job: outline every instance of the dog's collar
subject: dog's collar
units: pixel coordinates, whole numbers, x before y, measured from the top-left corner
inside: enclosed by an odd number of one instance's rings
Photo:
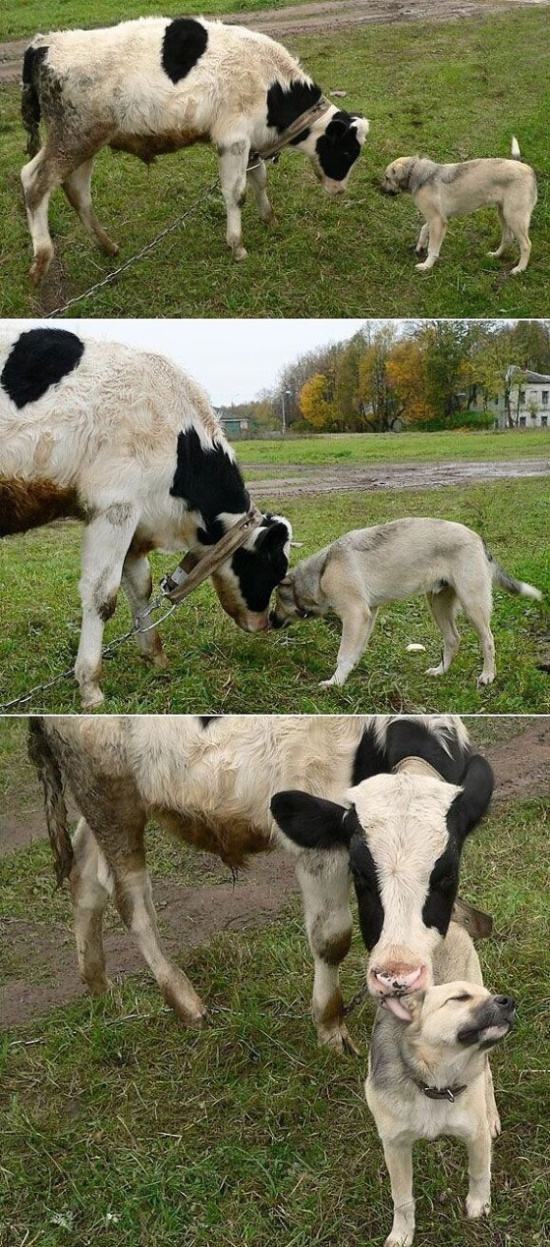
[[[416,1086],[426,1097],[436,1100],[445,1100],[450,1103],[454,1103],[457,1096],[461,1094],[466,1088],[466,1084],[449,1087],[440,1088],[428,1085],[416,1079],[413,1080]]]
[[[424,775],[427,774],[432,777],[444,782],[444,778],[439,771],[423,758],[414,755],[410,755],[401,759],[396,763],[392,769],[394,775],[403,771],[408,773]]]
[[[292,594],[295,609],[298,616],[303,619],[306,619],[310,617],[310,613],[301,606],[297,595],[295,579],[293,577],[290,582],[290,586]]]

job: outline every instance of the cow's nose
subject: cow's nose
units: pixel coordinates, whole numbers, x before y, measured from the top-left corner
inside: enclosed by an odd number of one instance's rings
[[[406,994],[413,991],[419,990],[426,985],[427,967],[423,964],[415,966],[402,963],[396,963],[384,966],[374,967],[371,972],[371,979],[374,990],[377,995]]]
[[[515,999],[509,996],[502,995],[494,997],[494,1003],[505,1012],[515,1012],[517,1007]]]

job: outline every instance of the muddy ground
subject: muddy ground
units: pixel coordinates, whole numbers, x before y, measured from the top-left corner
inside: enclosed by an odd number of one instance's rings
[[[283,464],[279,472],[276,468],[250,463],[245,466],[245,476],[249,469],[266,471],[266,478],[254,479],[252,486],[255,498],[259,501],[263,497],[288,497],[331,492],[336,489],[339,493],[362,490],[443,488],[450,485],[468,485],[490,480],[517,479],[550,474],[550,459],[528,459],[503,461],[428,463],[366,466],[332,465],[327,468],[313,468],[309,465],[292,464],[291,475],[285,475],[289,468]]]
[[[440,22],[509,11],[513,9],[547,5],[548,0],[439,0],[434,4],[433,0],[314,0],[306,5],[293,5],[274,11],[268,9],[251,14],[229,13],[222,20],[246,25],[277,38],[292,35],[323,33],[329,29],[331,33],[365,25],[423,21]],[[16,82],[20,79],[22,58],[28,39],[0,43],[0,83]]]
[[[273,920],[296,889],[292,861],[281,851],[260,857],[234,883],[221,864],[206,886],[185,887],[171,880],[158,880],[153,887],[165,946],[173,956],[205,943],[222,931],[255,929]],[[0,1028],[27,1024],[57,1005],[66,1004],[84,993],[77,974],[73,937],[63,926],[46,926],[18,918],[0,920],[0,934],[7,943],[11,961],[18,967],[3,989],[0,1007]],[[495,800],[521,799],[550,794],[549,754],[550,748],[550,718],[525,720],[519,718],[499,724],[499,741],[483,749],[496,772]],[[45,838],[44,821],[37,789],[35,805],[26,805],[24,815],[11,808],[2,826],[3,853],[10,853],[38,838]],[[109,974],[115,979],[144,968],[128,937],[119,931],[108,934],[105,941]],[[26,802],[33,801],[34,780],[29,769]],[[469,725],[474,737],[476,728]]]

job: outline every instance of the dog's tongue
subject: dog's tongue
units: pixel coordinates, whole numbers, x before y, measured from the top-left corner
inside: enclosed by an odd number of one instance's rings
[[[384,1006],[398,1018],[401,1020],[409,1022],[412,1020],[412,1016],[403,1003],[399,998],[388,996],[384,998]]]

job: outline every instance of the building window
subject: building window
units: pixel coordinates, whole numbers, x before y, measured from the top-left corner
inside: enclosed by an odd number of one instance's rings
[[[549,392],[548,390],[544,390],[543,389],[541,399],[543,407],[544,406],[548,406],[549,402]]]
[[[519,402],[520,406],[525,404],[525,391],[520,389],[519,394]]]
[[[541,418],[541,427],[548,427],[548,416],[544,414]]]
[[[519,426],[522,427],[526,427],[526,417],[524,416],[520,416],[519,421]]]

